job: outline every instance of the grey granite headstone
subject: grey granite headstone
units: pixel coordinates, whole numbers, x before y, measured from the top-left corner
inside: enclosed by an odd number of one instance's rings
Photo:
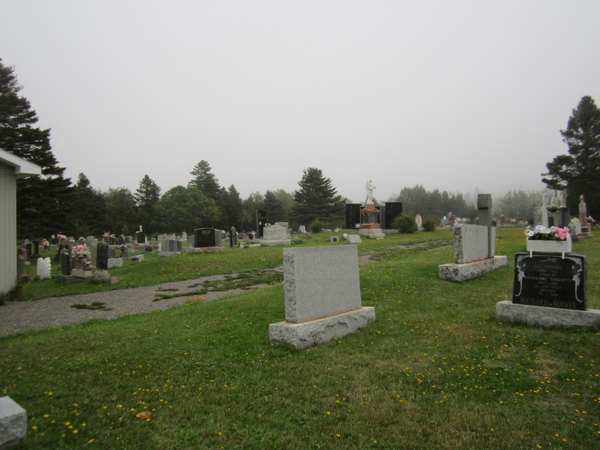
[[[27,434],[27,415],[25,410],[8,396],[0,397],[0,449],[7,449],[15,446],[21,443],[25,442]]]
[[[109,246],[105,243],[99,243],[97,247],[96,261],[96,265],[97,269],[102,270],[108,270],[108,252]]]
[[[458,264],[464,264],[485,259],[495,255],[496,227],[475,225],[459,224],[455,226],[453,234],[454,239],[455,261]],[[489,244],[491,240],[491,250],[492,254],[489,257]],[[492,235],[490,240],[487,234],[491,232]]]
[[[325,317],[361,308],[360,285],[358,270],[358,259],[356,246],[332,247],[286,248],[284,254],[285,317],[287,322],[297,323]]]
[[[285,240],[290,239],[290,235],[288,233],[288,222],[278,222],[273,225],[267,226],[263,228],[263,236],[264,240]]]
[[[284,271],[285,321],[269,325],[269,341],[273,344],[287,344],[299,349],[330,341],[354,332],[375,321],[375,307],[361,307],[357,251],[356,246],[337,246],[309,248],[284,249]]]
[[[362,241],[359,235],[348,235],[346,236],[345,236],[349,244],[353,244],[362,243]]]

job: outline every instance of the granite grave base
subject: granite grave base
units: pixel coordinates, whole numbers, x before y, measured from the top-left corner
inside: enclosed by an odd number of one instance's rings
[[[301,323],[296,323],[280,322],[269,325],[269,340],[271,344],[284,344],[289,345],[297,349],[301,349],[318,344],[325,343],[352,333],[373,323],[376,319],[374,307],[361,307],[360,309],[323,318]]]
[[[159,254],[159,255],[161,258],[165,258],[177,256],[182,254],[182,252],[162,252],[162,250]]]
[[[187,253],[207,253],[223,251],[225,247],[199,247],[201,248],[195,247],[188,247],[187,251],[189,252]]]
[[[385,234],[383,233],[381,229],[360,229],[359,232],[360,235],[373,239],[381,239],[385,238]]]
[[[260,244],[264,246],[290,246],[291,244],[291,240],[287,239],[281,240],[266,240],[264,239],[260,241]]]
[[[517,304],[510,301],[503,301],[496,304],[496,320],[505,323],[521,323],[534,326],[554,327],[600,328],[600,310],[590,309],[584,311]]]
[[[480,261],[464,264],[445,264],[439,266],[439,276],[441,279],[455,281],[465,281],[479,277],[485,273],[492,271],[500,267],[507,265],[507,256],[493,256],[495,257]]]

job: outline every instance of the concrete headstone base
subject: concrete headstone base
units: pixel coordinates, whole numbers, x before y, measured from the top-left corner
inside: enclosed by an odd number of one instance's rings
[[[172,257],[182,254],[182,252],[160,252],[159,255],[161,258]]]
[[[269,325],[269,341],[273,344],[285,344],[290,345],[297,349],[305,348],[314,345],[331,341],[332,339],[339,338],[354,332],[359,329],[367,326],[376,320],[375,307],[361,307],[360,309],[311,321],[300,323],[295,323],[281,322]]]
[[[287,239],[283,240],[266,240],[264,239],[260,241],[261,245],[266,246],[290,246],[291,244],[291,240]]]
[[[27,434],[27,418],[26,411],[9,397],[0,397],[0,449],[7,449],[15,446],[25,441]]]
[[[381,239],[385,238],[385,234],[383,233],[381,229],[360,229],[358,234],[368,237],[372,239]]]
[[[516,304],[511,301],[503,301],[496,303],[496,320],[500,322],[521,323],[536,326],[553,327],[557,326],[562,327],[593,328],[600,327],[600,310],[590,309],[584,311]]]
[[[191,253],[206,253],[223,251],[225,247],[201,247],[203,248],[188,247],[188,252]]]
[[[85,278],[92,277],[93,273],[91,270],[76,269],[72,269],[71,275],[74,277],[83,278]]]
[[[507,256],[495,256],[491,258],[476,262],[464,264],[445,264],[439,266],[439,277],[445,280],[460,281],[464,281],[479,277],[486,273],[496,269],[507,264]]]

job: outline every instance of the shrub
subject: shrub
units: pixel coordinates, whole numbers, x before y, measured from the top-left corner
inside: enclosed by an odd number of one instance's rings
[[[429,232],[434,232],[436,229],[436,220],[433,218],[429,217],[424,219],[422,225],[424,231]]]
[[[324,223],[322,220],[316,219],[311,223],[310,222],[309,229],[310,229],[312,233],[317,233],[321,232],[324,228]]]
[[[406,214],[402,214],[394,220],[392,224],[393,228],[398,229],[400,233],[413,233],[417,231],[418,227],[412,215]]]

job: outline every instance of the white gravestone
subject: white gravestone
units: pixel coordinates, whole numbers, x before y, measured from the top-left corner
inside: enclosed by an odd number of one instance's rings
[[[37,278],[38,276],[40,280],[43,280],[51,277],[51,265],[50,258],[44,258],[46,259],[38,258],[37,261],[36,272]]]
[[[282,245],[291,245],[290,236],[288,232],[288,222],[278,222],[273,225],[265,226],[263,230],[263,239],[261,243],[263,245],[271,246]]]

